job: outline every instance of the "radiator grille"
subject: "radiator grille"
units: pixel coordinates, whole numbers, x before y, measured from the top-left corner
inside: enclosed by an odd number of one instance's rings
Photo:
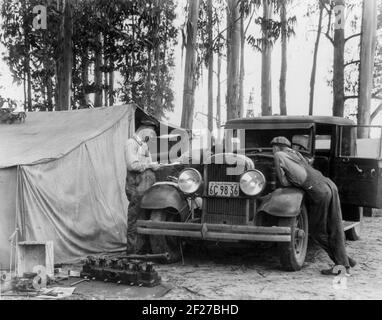
[[[204,216],[204,223],[220,224],[239,225],[244,225],[247,223],[246,218],[246,199],[216,198],[207,198],[207,212]]]
[[[229,167],[234,168],[234,166],[211,164],[213,165],[208,165],[207,174],[208,172],[208,181],[225,182],[239,182],[241,176],[237,175],[227,175],[227,170]]]
[[[206,211],[203,218],[203,223],[238,225],[244,225],[247,223],[246,214],[246,199],[240,198],[205,197],[206,205]],[[207,167],[208,182],[212,181],[219,182],[239,182],[240,176],[234,175],[227,175],[227,168],[230,166],[212,164]]]

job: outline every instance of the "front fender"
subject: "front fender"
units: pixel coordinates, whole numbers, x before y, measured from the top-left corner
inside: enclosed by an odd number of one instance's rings
[[[294,217],[299,215],[301,208],[304,196],[304,191],[300,189],[294,188],[281,188],[276,190],[269,195],[265,197],[259,207],[258,212],[264,212],[277,217]]]
[[[151,187],[144,195],[141,202],[141,208],[149,210],[158,210],[170,208],[175,210],[180,213],[182,217],[189,212],[189,206],[187,201],[181,191],[174,185],[170,183],[158,183]]]

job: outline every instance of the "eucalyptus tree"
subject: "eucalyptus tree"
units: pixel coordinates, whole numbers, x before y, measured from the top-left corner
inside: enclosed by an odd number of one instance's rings
[[[368,0],[363,3],[362,33],[361,40],[360,65],[359,88],[358,105],[357,120],[359,125],[369,125],[371,121],[371,104],[373,85],[373,74],[375,58],[377,22],[377,0]],[[358,129],[358,138],[369,138],[369,130],[363,127]]]
[[[240,69],[241,47],[241,34],[240,11],[239,0],[227,0],[227,120],[233,119],[241,117],[240,92]]]
[[[56,111],[69,110],[71,106],[72,71],[73,67],[73,43],[72,39],[73,31],[73,5],[72,0],[62,0],[62,14],[63,16],[59,34],[57,65],[57,100]]]
[[[183,100],[183,104],[181,126],[188,129],[192,129],[193,125],[193,121],[195,102],[196,74],[196,47],[199,12],[200,0],[188,0],[188,16],[186,26],[185,44],[186,48],[186,55],[184,77]]]
[[[262,0],[261,2],[253,0],[255,7],[262,6],[263,12],[262,16],[255,19],[255,22],[261,26],[261,39],[253,35],[249,35],[247,39],[248,43],[256,50],[260,51],[262,55],[261,86],[261,105],[262,115],[272,115],[272,56],[273,46],[277,40],[281,37],[282,51],[282,59],[280,77],[280,110],[282,114],[286,114],[286,95],[285,91],[286,83],[287,61],[286,59],[287,53],[287,41],[290,36],[294,34],[294,25],[296,21],[296,16],[287,17],[287,6],[290,1],[278,0]],[[276,19],[276,14],[280,14],[280,21]]]
[[[280,16],[281,50],[281,67],[279,85],[280,115],[287,115],[286,87],[287,75],[287,61],[288,43],[288,39],[293,35],[295,35],[294,28],[296,21],[296,16],[288,17],[287,10],[289,5],[291,4],[292,0],[278,0],[276,4]]]
[[[312,68],[310,80],[309,106],[309,115],[313,115],[314,109],[314,103],[315,85],[316,81],[317,65],[318,52],[323,28],[323,24],[324,6],[323,4],[325,0],[317,0],[315,6],[317,6],[319,12],[317,33],[314,48],[314,50]]]
[[[174,25],[175,16],[174,9],[176,5],[173,0],[164,1],[152,0],[137,1],[133,0],[116,0],[112,2],[105,0],[70,0],[46,1],[48,29],[44,30],[32,30],[33,6],[41,4],[41,0],[4,0],[1,4],[1,12],[3,23],[0,33],[0,38],[7,50],[4,58],[13,73],[15,80],[25,82],[25,98],[28,109],[32,110],[32,102],[48,110],[84,107],[90,100],[90,94],[98,95],[97,105],[103,105],[102,93],[109,97],[109,103],[113,104],[118,95],[121,100],[127,103],[136,103],[153,115],[162,117],[167,110],[172,110],[174,96],[171,88],[173,77],[172,69],[174,65],[174,49],[177,39],[177,31]],[[122,79],[122,86],[119,90],[114,87],[114,72],[120,72]],[[68,107],[68,97],[71,97],[71,103]],[[89,76],[95,72],[95,79]]]

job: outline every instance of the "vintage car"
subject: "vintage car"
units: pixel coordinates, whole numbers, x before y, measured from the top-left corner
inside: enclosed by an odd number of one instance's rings
[[[147,214],[146,219],[138,220],[138,234],[148,235],[153,253],[169,253],[171,263],[181,258],[181,239],[193,239],[230,242],[249,241],[274,242],[278,243],[281,264],[284,269],[294,271],[301,269],[307,252],[309,224],[308,217],[309,204],[302,190],[295,188],[283,188],[278,184],[274,163],[274,159],[270,142],[275,136],[286,136],[292,143],[292,147],[300,151],[314,167],[330,178],[337,184],[340,194],[344,224],[344,229],[349,240],[358,240],[363,207],[382,208],[382,176],[381,139],[374,139],[373,158],[357,157],[357,128],[351,120],[335,117],[313,116],[271,116],[265,117],[239,119],[228,121],[225,127],[225,142],[235,140],[239,146],[236,151],[215,154],[202,164],[185,168],[175,177],[170,177],[157,183],[144,195],[141,205]],[[237,174],[233,174],[227,170],[235,167],[233,158],[242,160],[243,170]],[[362,128],[371,132],[382,128]]]

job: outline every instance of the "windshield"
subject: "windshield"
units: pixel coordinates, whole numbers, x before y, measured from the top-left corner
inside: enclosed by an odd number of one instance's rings
[[[306,152],[311,153],[312,137],[312,129],[283,129],[267,130],[261,129],[263,130],[245,130],[245,145],[243,145],[241,140],[240,143],[241,149],[244,149],[248,151],[256,150],[260,149],[264,150],[271,150],[272,148],[270,144],[273,138],[280,136],[286,137],[292,143],[292,147],[297,150]]]

